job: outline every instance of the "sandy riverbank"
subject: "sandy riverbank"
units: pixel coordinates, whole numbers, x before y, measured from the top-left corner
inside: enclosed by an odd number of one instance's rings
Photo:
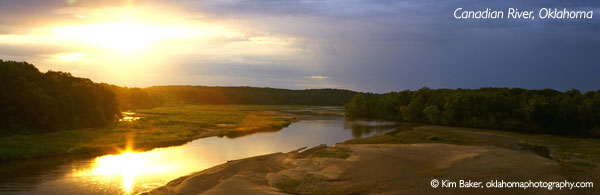
[[[514,150],[492,146],[465,146],[446,144],[420,143],[416,144],[339,144],[333,147],[318,147],[300,152],[278,153],[231,161],[172,181],[162,187],[152,190],[147,194],[282,194],[286,193],[299,194],[358,194],[363,193],[396,194],[463,193],[476,193],[497,194],[501,193],[522,194],[563,194],[589,192],[591,189],[571,191],[567,190],[527,189],[449,189],[432,188],[429,182],[433,179],[457,181],[461,179],[486,182],[495,179],[502,179],[508,181],[526,181],[530,180],[553,181],[593,181],[600,174],[598,170],[576,173],[566,169],[555,161],[526,150]]]

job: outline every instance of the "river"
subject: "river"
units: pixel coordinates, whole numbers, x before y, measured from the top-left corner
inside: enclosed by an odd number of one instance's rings
[[[42,159],[12,163],[0,169],[0,194],[132,194],[148,190],[163,185],[172,180],[231,160],[278,152],[288,152],[305,146],[312,147],[321,144],[331,145],[349,139],[369,136],[379,133],[384,133],[395,129],[395,124],[390,122],[362,121],[347,121],[341,116],[320,116],[314,115],[305,120],[293,123],[280,131],[259,133],[237,138],[217,137],[201,138],[180,146],[153,149],[149,151],[114,155],[107,155],[91,158],[73,160],[55,159]]]

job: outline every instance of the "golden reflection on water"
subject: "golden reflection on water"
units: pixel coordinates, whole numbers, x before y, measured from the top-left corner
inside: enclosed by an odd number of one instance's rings
[[[136,117],[126,116],[120,119],[119,120],[119,121],[124,122],[129,122],[137,120],[141,119],[139,118],[141,117]]]
[[[119,119],[119,121],[124,122],[130,122],[135,121],[140,119],[142,117],[137,117],[133,115],[137,114],[133,112],[122,112],[123,117]]]
[[[180,159],[183,154],[181,153],[170,151],[139,152],[134,152],[127,150],[117,155],[107,155],[96,158],[90,167],[87,169],[73,172],[74,176],[83,177],[90,179],[94,179],[101,183],[107,184],[120,182],[121,187],[123,194],[130,194],[134,193],[134,184],[139,180],[147,180],[158,175],[167,174],[173,172],[177,172],[176,169],[189,168],[185,163],[175,161],[174,159]],[[140,186],[151,186],[155,187],[158,185],[138,184]]]
[[[132,193],[133,189],[133,185],[135,182],[135,176],[140,174],[148,170],[154,170],[161,171],[167,168],[162,166],[156,167],[148,166],[145,161],[143,156],[139,153],[126,152],[119,155],[110,155],[101,157],[96,159],[93,170],[92,169],[92,174],[97,175],[109,176],[112,175],[121,175],[122,183],[121,187],[123,191],[128,194]]]

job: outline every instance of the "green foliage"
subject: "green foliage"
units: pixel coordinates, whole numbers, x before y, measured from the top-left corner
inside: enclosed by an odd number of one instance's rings
[[[572,90],[561,92],[549,89],[541,90],[528,90],[516,88],[511,89],[507,88],[457,89],[456,90],[444,89],[433,90],[425,88],[415,91],[394,92],[381,95],[371,94],[357,94],[346,106],[346,116],[353,118],[369,118],[424,123],[452,125],[470,127],[490,128],[567,135],[600,135],[600,91],[591,91],[583,94],[577,90]]]
[[[4,61],[0,60],[0,134],[49,132],[61,129],[68,129],[94,127],[106,125],[118,119],[120,115],[116,98],[112,92],[101,85],[94,83],[88,79],[73,77],[68,73],[49,71],[43,74],[31,64],[24,62]]]
[[[429,106],[424,109],[423,112],[427,118],[430,123],[437,124],[441,121],[441,113],[437,107],[438,106],[433,105],[431,106]]]
[[[346,113],[350,113],[350,115],[361,118],[364,117],[375,116],[378,114],[373,111],[375,111],[375,107],[377,104],[378,95],[371,94],[367,94],[359,93],[351,99],[350,103],[346,105]],[[380,105],[379,107],[383,109]]]
[[[118,100],[121,109],[126,110],[138,108],[150,108],[157,107],[161,105],[159,102],[158,98],[150,96],[147,92],[140,88],[136,88],[120,87],[115,85],[103,84],[103,86],[111,90],[116,96]]]
[[[431,141],[442,141],[443,139],[443,138],[436,135],[432,135],[427,138],[427,139]]]

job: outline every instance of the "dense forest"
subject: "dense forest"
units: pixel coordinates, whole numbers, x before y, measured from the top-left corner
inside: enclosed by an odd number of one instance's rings
[[[109,88],[116,94],[121,104],[121,109],[146,108],[161,106],[181,105],[190,104],[240,104],[273,105],[309,105],[332,106],[342,106],[351,100],[357,92],[347,90],[333,89],[317,89],[295,90],[268,88],[246,87],[220,87],[198,86],[159,86],[144,88],[128,88],[111,85],[105,85]]]
[[[48,132],[61,129],[96,127],[108,124],[118,119],[120,114],[116,97],[110,90],[87,79],[74,77],[67,73],[51,71],[42,74],[34,65],[24,62],[4,61],[0,59],[0,134]]]
[[[347,116],[353,118],[369,118],[411,122],[498,129],[567,135],[599,135],[600,119],[600,91],[590,91],[582,94],[579,90],[571,90],[564,92],[549,89],[541,90],[530,90],[515,88],[492,88],[470,89],[440,89],[434,90],[427,88],[423,88],[416,91],[393,92],[385,94],[357,94],[345,107]]]

